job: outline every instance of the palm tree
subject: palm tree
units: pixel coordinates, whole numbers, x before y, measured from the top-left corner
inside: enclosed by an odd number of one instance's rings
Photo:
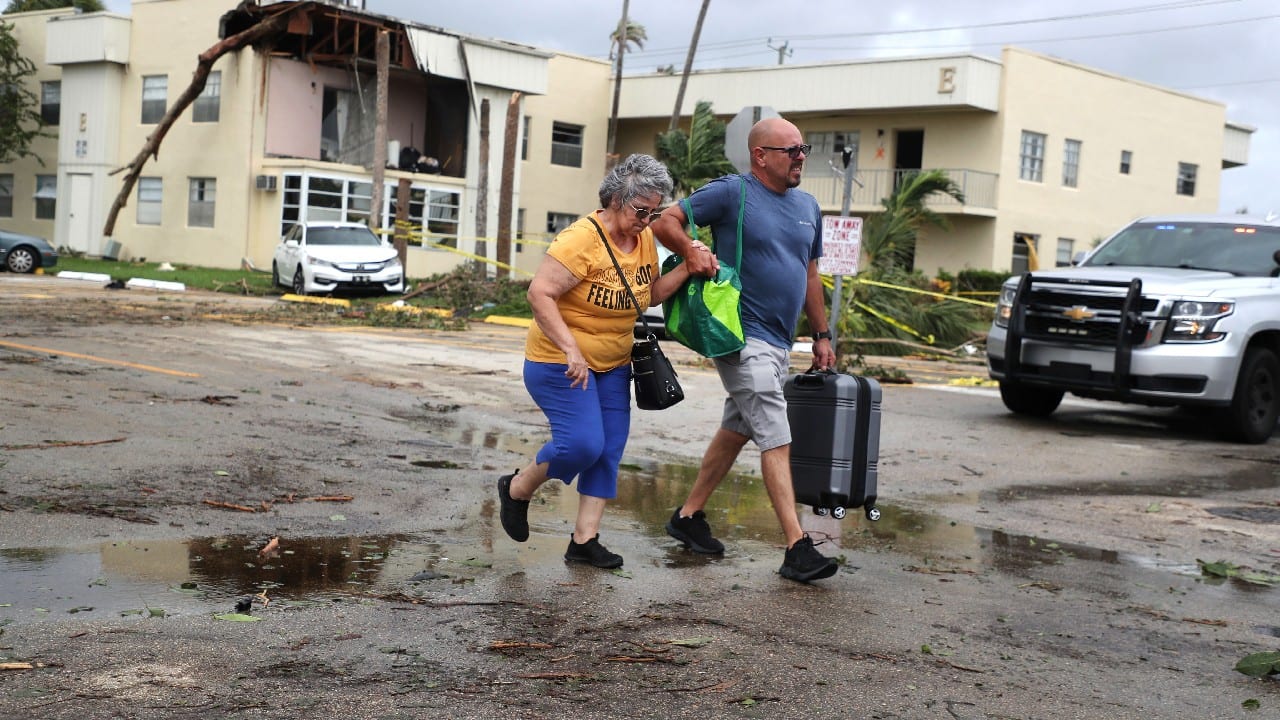
[[[734,172],[734,167],[724,154],[725,124],[717,119],[712,111],[710,102],[700,100],[696,105],[692,120],[689,135],[679,129],[659,134],[656,139],[656,157],[666,164],[674,182],[676,197],[685,196],[712,179]]]
[[[703,0],[693,33],[686,59],[680,83],[668,129],[669,132],[675,130],[678,124],[684,96],[702,28],[709,5],[710,0]]]
[[[867,263],[857,277],[897,286],[931,290],[929,279],[911,269],[919,232],[926,227],[950,228],[946,218],[928,208],[925,202],[933,195],[942,194],[963,202],[964,196],[958,185],[942,170],[906,172],[892,193],[881,202],[884,210],[869,216],[864,224],[862,246]],[[971,305],[859,282],[840,308],[839,337],[883,338],[921,344],[953,347],[969,339],[975,315]],[[890,342],[882,346],[859,344],[859,353],[882,353],[901,352],[902,346]]]
[[[611,50],[610,57],[615,60],[615,80],[607,143],[608,164],[612,166],[615,152],[619,103],[625,52],[631,44],[641,49],[648,36],[643,26],[628,19],[629,0],[623,0],[623,10],[620,22],[611,35]]]
[[[894,191],[880,202],[885,210],[868,218],[863,231],[862,246],[873,271],[883,272],[894,267],[909,271],[913,263],[918,231],[927,225],[947,229],[949,225],[945,218],[927,207],[924,202],[935,194],[947,195],[960,202],[964,202],[964,196],[958,185],[942,170],[908,171],[900,179]]]

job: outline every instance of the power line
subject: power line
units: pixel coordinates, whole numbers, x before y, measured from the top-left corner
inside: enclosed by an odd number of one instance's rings
[[[793,39],[829,39],[929,33],[979,29],[1080,20],[1202,7],[1228,3],[1236,3],[1242,0],[1178,0],[1173,2],[1103,11],[1017,20],[915,29],[864,31],[848,33],[804,35],[788,35]],[[755,38],[701,44],[700,49],[727,49],[759,44],[761,38]],[[635,56],[660,55],[670,53],[687,53],[687,47],[669,48],[659,48],[631,53]]]

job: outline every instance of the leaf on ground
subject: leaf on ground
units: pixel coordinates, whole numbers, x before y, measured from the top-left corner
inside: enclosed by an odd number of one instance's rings
[[[667,643],[673,645],[691,648],[701,648],[713,642],[714,638],[705,636],[698,636],[689,638],[668,640]]]
[[[330,521],[339,522],[345,521],[346,519],[345,515],[339,514],[334,514],[328,517]]]
[[[1240,660],[1235,666],[1235,670],[1252,677],[1261,677],[1280,672],[1280,652],[1263,652],[1249,655]]]
[[[458,564],[471,567],[484,568],[491,568],[493,563],[473,558],[469,558],[467,559],[454,561]]]
[[[1238,572],[1238,567],[1224,561],[1214,562],[1207,562],[1199,559],[1195,559],[1202,573],[1209,576],[1226,578],[1231,577]]]
[[[231,475],[228,471],[222,470],[218,470],[213,473],[215,476],[224,477]]]
[[[234,622],[256,622],[261,620],[262,618],[241,613],[226,613],[213,616],[215,619]]]
[[[148,608],[149,617],[158,617],[162,618],[166,616],[166,611],[162,608]]]
[[[1260,709],[1260,701],[1254,698],[1250,698],[1242,702],[1242,708],[1246,710],[1256,710]]]
[[[627,579],[632,579],[634,575],[630,572],[621,568],[617,568],[610,571],[613,575]]]
[[[1157,513],[1162,511],[1162,504],[1159,502],[1154,502],[1147,506],[1146,511],[1148,513]]]

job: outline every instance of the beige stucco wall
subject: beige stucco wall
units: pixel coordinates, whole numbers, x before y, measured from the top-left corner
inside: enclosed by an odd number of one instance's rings
[[[1217,212],[1219,200],[1225,109],[1221,104],[1104,73],[1012,47],[1005,50],[1001,116],[1003,125],[1000,159],[1000,209],[989,257],[974,257],[973,263],[1000,269],[1009,269],[1014,233],[1033,233],[1042,237],[1041,260],[1050,260],[1058,238],[1074,238],[1077,249],[1084,249],[1135,217],[1146,214]],[[1021,131],[1025,130],[1047,134],[1043,183],[1019,179]],[[1063,145],[1066,138],[1082,140],[1078,188],[1062,186]],[[1175,194],[1179,161],[1199,165],[1194,198]],[[1132,173],[1124,175],[1119,172],[1121,150],[1133,151]]]
[[[224,54],[212,68],[221,72],[221,101],[218,122],[194,123],[189,107],[165,136],[158,158],[148,162],[141,176],[163,178],[162,225],[137,225],[136,189],[117,221],[115,235],[127,256],[216,267],[238,267],[255,240],[249,232],[248,216],[254,192],[252,184],[254,148],[261,145],[262,122],[257,96],[260,66],[253,50]],[[133,158],[157,125],[140,123],[143,76],[164,75],[168,77],[167,104],[171,104],[187,88],[199,54],[218,42],[219,17],[235,5],[234,0],[135,0],[132,5],[132,39],[129,72],[122,85],[120,145],[121,160]],[[191,177],[217,178],[214,228],[187,226],[189,183]],[[120,184],[118,175],[109,191],[114,195]]]
[[[34,197],[37,175],[52,175],[57,173],[56,161],[59,138],[58,128],[47,128],[49,137],[36,137],[30,146],[30,151],[46,161],[43,166],[35,157],[25,157],[6,164],[0,164],[0,174],[14,174],[13,201],[13,217],[0,217],[3,228],[15,232],[43,237],[55,244],[55,220],[36,220]],[[71,9],[10,14],[0,18],[14,27],[13,33],[23,54],[36,66],[36,74],[28,79],[28,86],[39,100],[41,92],[41,82],[61,80],[61,67],[46,64],[46,25],[51,18],[72,15]],[[39,104],[34,109],[39,112]]]
[[[611,95],[610,63],[574,55],[556,55],[550,59],[548,70],[548,93],[544,96],[529,96],[524,99],[524,115],[533,119],[528,129],[528,159],[520,163],[521,187],[518,207],[524,208],[526,237],[545,242],[547,212],[583,215],[598,207],[597,191],[604,174]],[[550,164],[552,124],[557,121],[584,126],[582,167],[576,168]],[[545,244],[526,243],[517,259],[517,266],[526,271],[535,271],[545,251]],[[614,145],[621,151],[622,143]]]

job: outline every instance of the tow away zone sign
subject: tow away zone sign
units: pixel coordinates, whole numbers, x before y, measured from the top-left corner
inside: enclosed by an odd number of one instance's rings
[[[857,275],[861,249],[862,217],[823,216],[822,238],[824,255],[819,259],[819,271],[824,274],[835,275]]]

